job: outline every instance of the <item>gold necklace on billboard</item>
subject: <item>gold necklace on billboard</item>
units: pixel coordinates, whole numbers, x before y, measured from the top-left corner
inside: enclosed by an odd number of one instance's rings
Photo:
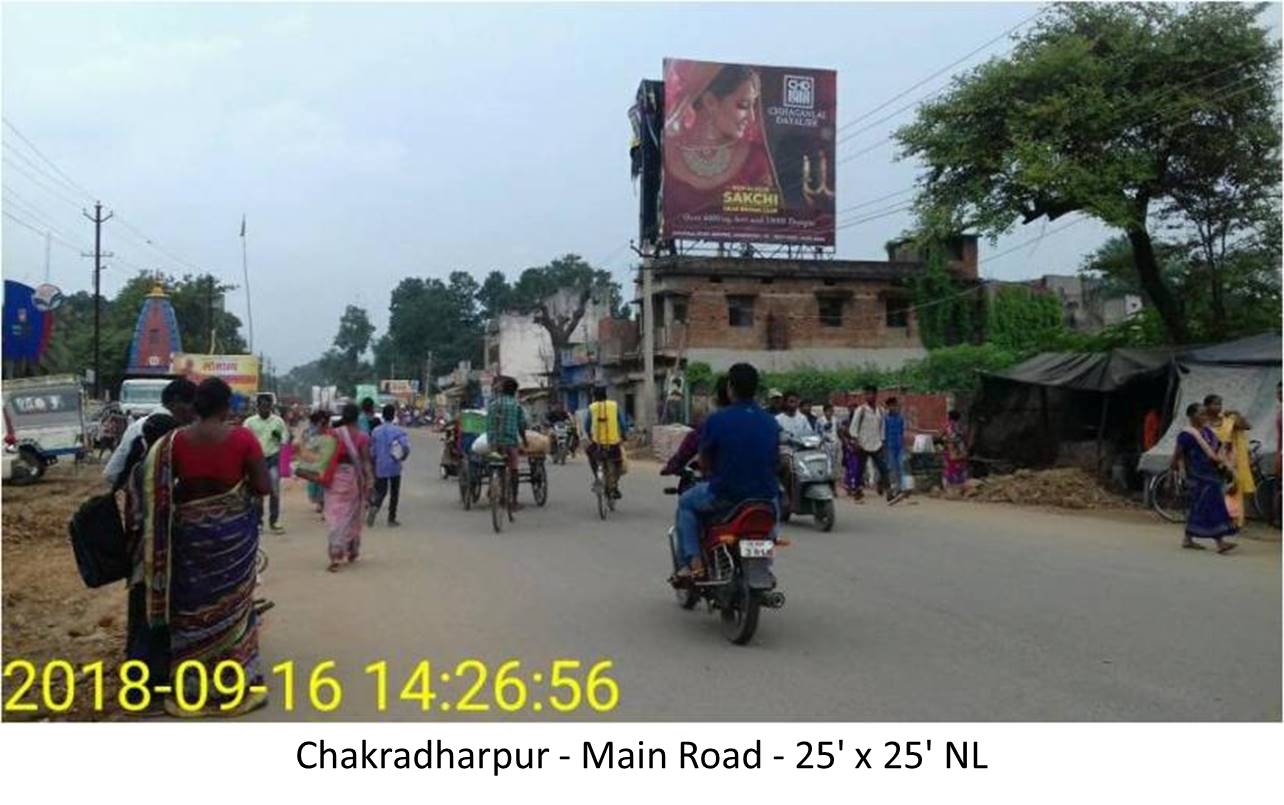
[[[702,178],[710,178],[718,176],[726,172],[731,163],[733,152],[731,143],[719,145],[680,145],[679,149],[685,165],[694,174]]]

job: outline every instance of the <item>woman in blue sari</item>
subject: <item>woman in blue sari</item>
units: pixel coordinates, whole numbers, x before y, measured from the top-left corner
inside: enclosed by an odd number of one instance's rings
[[[229,424],[231,390],[223,380],[210,377],[198,386],[194,406],[199,420],[193,425],[167,433],[150,449],[144,467],[143,547],[147,626],[168,631],[171,688],[180,682],[178,671],[186,661],[198,662],[212,679],[221,663],[236,663],[249,686],[262,683],[258,646],[258,623],[253,604],[259,524],[251,496],[270,493],[270,481],[257,439],[244,427]],[[212,691],[200,709],[183,710],[174,694],[164,702],[167,713],[178,717],[237,716],[264,705],[266,694],[249,692],[234,699],[217,696]],[[185,702],[199,702],[199,673],[182,676]]]
[[[1189,490],[1190,504],[1182,547],[1197,550],[1204,549],[1194,539],[1214,539],[1219,555],[1238,547],[1224,539],[1238,531],[1226,505],[1223,473],[1228,466],[1221,454],[1219,441],[1206,423],[1202,407],[1192,403],[1186,411],[1190,424],[1177,435],[1177,446],[1171,465],[1173,469],[1183,468]]]

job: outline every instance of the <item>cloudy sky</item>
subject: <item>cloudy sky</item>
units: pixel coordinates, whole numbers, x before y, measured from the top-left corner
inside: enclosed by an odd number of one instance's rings
[[[871,116],[870,111],[1033,14],[1032,4],[674,5],[23,5],[3,4],[3,272],[7,278],[39,282],[45,273],[45,230],[54,231],[49,278],[66,290],[89,288],[92,227],[79,213],[91,193],[118,216],[104,227],[104,247],[118,255],[103,278],[109,294],[140,267],[181,273],[194,265],[241,284],[240,216],[246,214],[256,347],[284,368],[311,359],[327,347],[346,303],[364,305],[382,330],[390,290],[405,275],[442,276],[453,270],[517,272],[571,250],[624,276],[631,263],[626,243],[636,232],[636,202],[628,171],[628,109],[639,78],[658,78],[663,56],[834,68],[839,72],[839,119],[864,127],[945,84],[943,74]],[[864,150],[838,168],[839,208],[909,188],[916,168],[895,158],[887,132],[910,117],[909,110],[841,144],[838,157]],[[1072,271],[1107,232],[1086,222],[982,265],[983,275],[1006,278]],[[838,232],[840,257],[880,259],[883,243],[910,222],[899,213]],[[1036,224],[981,250],[984,259],[1059,225]],[[226,303],[244,319],[245,295],[238,290]],[[955,69],[1007,49],[1002,41]],[[69,178],[58,177],[32,145]]]

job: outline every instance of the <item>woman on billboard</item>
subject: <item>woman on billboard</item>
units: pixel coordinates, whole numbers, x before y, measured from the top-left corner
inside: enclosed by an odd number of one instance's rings
[[[763,193],[778,193],[779,184],[762,125],[760,77],[754,69],[741,65],[725,65],[695,62],[672,63],[666,79],[666,95],[678,101],[666,119],[664,156],[666,185],[664,189],[665,206],[671,214],[688,214],[723,210],[721,188],[741,187]]]

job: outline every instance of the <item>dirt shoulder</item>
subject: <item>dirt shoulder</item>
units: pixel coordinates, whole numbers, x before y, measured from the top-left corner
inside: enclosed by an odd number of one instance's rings
[[[114,707],[117,667],[123,658],[127,593],[122,582],[95,589],[86,587],[79,576],[68,537],[67,522],[83,500],[104,490],[97,464],[78,468],[52,468],[41,482],[28,486],[4,485],[0,498],[0,577],[2,638],[0,642],[5,662],[24,658],[40,668],[54,659],[67,660],[75,668],[100,660],[105,661],[105,710],[96,713],[92,700],[93,691],[86,678],[79,684],[71,711],[51,717],[90,721],[117,716],[119,711]],[[40,714],[6,713],[4,719],[13,721],[51,718],[42,708]],[[8,686],[19,680],[12,676],[5,680],[4,699],[8,699]],[[39,684],[31,692],[38,696]]]

